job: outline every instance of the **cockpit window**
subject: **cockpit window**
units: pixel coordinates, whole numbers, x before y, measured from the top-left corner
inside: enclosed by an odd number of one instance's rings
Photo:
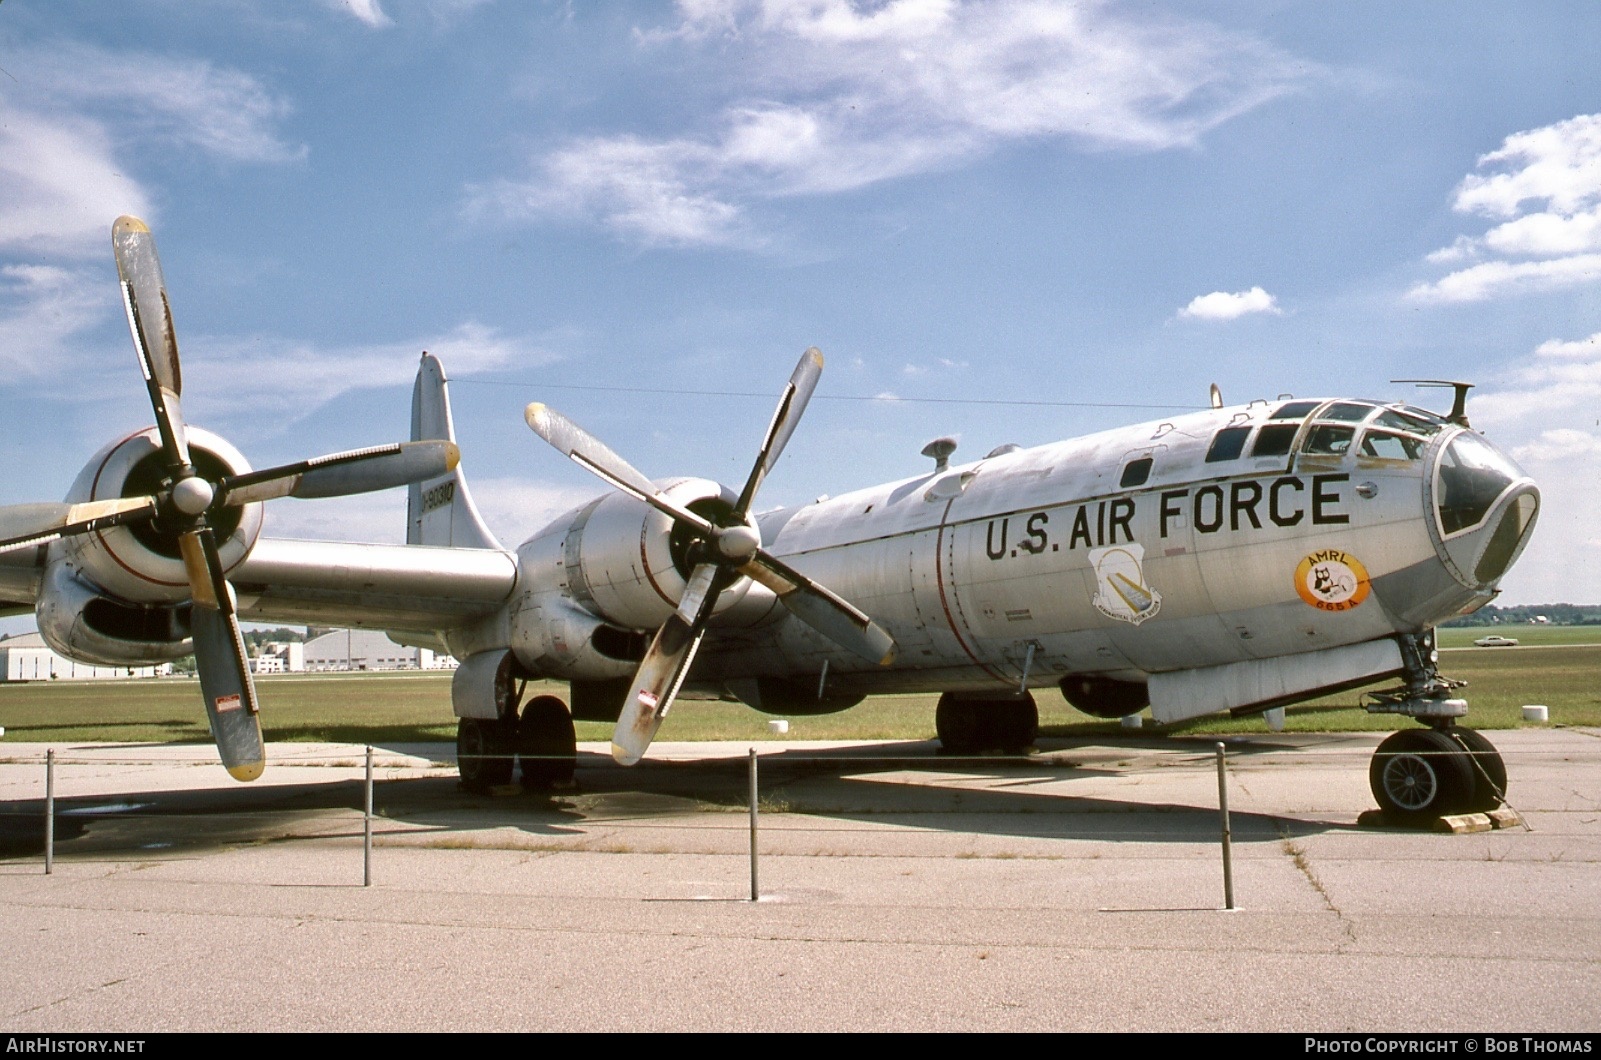
[[[1346,422],[1359,422],[1365,419],[1374,409],[1372,405],[1352,403],[1338,403],[1325,410],[1318,418]]]
[[[1454,438],[1446,448],[1438,467],[1438,484],[1436,500],[1442,532],[1447,535],[1476,526],[1482,522],[1496,501],[1512,482],[1524,476],[1523,472],[1512,460],[1474,434],[1464,433]]]
[[[1206,456],[1206,462],[1218,462],[1236,459],[1241,455],[1251,428],[1247,426],[1222,428],[1215,437]]]
[[[1449,422],[1445,418],[1427,410],[1412,406],[1404,406],[1402,411],[1406,414],[1439,426],[1443,426]]]
[[[1319,405],[1318,401],[1303,401],[1290,402],[1279,407],[1269,418],[1274,420],[1287,419],[1298,419],[1303,418]]]
[[[1427,436],[1435,434],[1441,429],[1442,423],[1438,421],[1430,421],[1411,414],[1410,410],[1406,412],[1385,409],[1374,421],[1375,425],[1393,428]]]
[[[1354,437],[1355,431],[1354,427],[1326,424],[1317,424],[1313,428],[1302,451],[1308,455],[1344,455],[1348,450]]]
[[[1252,457],[1268,457],[1288,455],[1299,428],[1299,424],[1267,424],[1260,429],[1251,452]]]
[[[1359,451],[1359,456],[1379,459],[1400,460],[1417,460],[1426,444],[1423,440],[1415,437],[1370,429],[1363,437]]]

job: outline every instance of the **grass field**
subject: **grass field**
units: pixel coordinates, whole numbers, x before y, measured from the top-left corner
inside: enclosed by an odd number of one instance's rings
[[[391,674],[275,675],[259,679],[264,732],[268,741],[382,743],[454,740],[449,674],[408,672]],[[1553,724],[1601,726],[1601,627],[1519,627],[1499,632],[1519,638],[1520,648],[1446,650],[1441,657],[1442,674],[1470,682],[1462,693],[1471,706],[1469,725],[1487,729],[1520,727],[1522,704],[1547,704]],[[196,680],[171,678],[125,681],[0,684],[0,722],[8,741],[208,742],[209,737]],[[840,715],[791,719],[789,739],[932,739],[935,695],[876,696]],[[766,716],[735,703],[688,700],[677,703],[658,736],[664,740],[737,740],[769,738]],[[1289,709],[1286,727],[1292,731],[1386,730],[1410,724],[1396,717],[1368,715],[1354,691]],[[1054,689],[1035,692],[1044,736],[1083,736],[1118,731],[1118,723],[1096,721],[1073,710]],[[1173,727],[1168,731],[1217,733],[1263,731],[1262,719],[1212,717]],[[608,740],[611,726],[600,723],[578,723],[579,740]],[[1442,630],[1445,647],[1484,635],[1484,630]],[[545,691],[564,696],[564,685],[530,685],[529,696]]]

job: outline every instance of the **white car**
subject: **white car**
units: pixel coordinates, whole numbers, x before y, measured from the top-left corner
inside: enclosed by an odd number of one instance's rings
[[[1473,641],[1475,645],[1481,647],[1498,647],[1515,646],[1519,643],[1517,639],[1498,635],[1489,635]]]

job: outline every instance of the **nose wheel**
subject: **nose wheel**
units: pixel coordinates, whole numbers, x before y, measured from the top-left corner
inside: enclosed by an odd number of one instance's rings
[[[1391,735],[1377,748],[1370,765],[1369,778],[1373,795],[1388,819],[1398,824],[1423,825],[1445,815],[1490,811],[1505,801],[1506,773],[1504,761],[1491,743],[1475,730],[1450,725],[1437,728],[1402,730]]]

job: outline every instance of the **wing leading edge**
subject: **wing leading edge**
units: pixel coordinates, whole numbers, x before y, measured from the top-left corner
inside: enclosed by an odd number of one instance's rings
[[[493,614],[509,600],[517,579],[516,558],[509,550],[350,543],[263,539],[230,576],[239,598],[239,613],[248,620],[323,624],[430,634],[460,627]]]

